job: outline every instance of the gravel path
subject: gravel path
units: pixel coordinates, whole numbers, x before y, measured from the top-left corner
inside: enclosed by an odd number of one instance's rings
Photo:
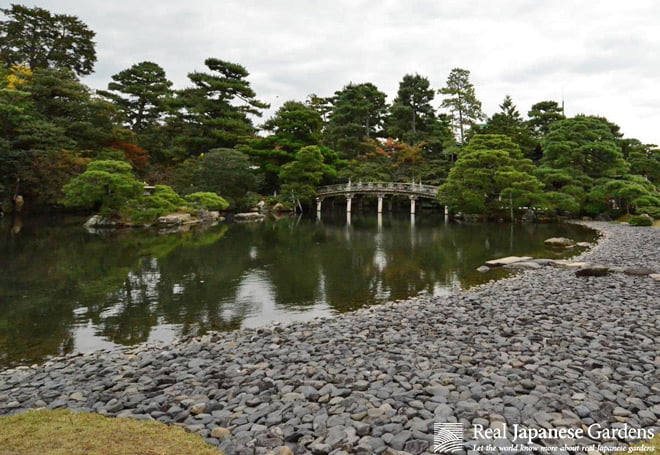
[[[551,453],[574,453],[569,447],[595,445],[595,452],[640,436],[635,429],[660,433],[660,283],[643,270],[631,271],[642,275],[629,275],[623,270],[645,268],[660,273],[660,229],[631,227],[606,223],[585,223],[603,232],[601,243],[577,259],[616,269],[605,277],[575,277],[575,271],[549,266],[442,298],[422,298],[376,306],[332,318],[193,338],[164,347],[151,346],[59,358],[33,369],[24,367],[0,373],[0,415],[35,407],[70,408],[185,425],[228,454],[408,454],[433,453],[434,423],[463,422],[466,442],[461,453],[524,453],[522,447],[564,447]],[[527,440],[524,429],[560,429],[581,429],[583,434],[554,435]],[[473,433],[474,428],[501,432],[499,439]],[[494,448],[472,448],[489,442]]]

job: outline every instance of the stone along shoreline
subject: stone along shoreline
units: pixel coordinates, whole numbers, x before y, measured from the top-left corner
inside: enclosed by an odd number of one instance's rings
[[[331,318],[192,338],[163,347],[142,345],[113,352],[104,351],[55,359],[35,368],[22,367],[0,373],[0,414],[10,414],[37,407],[67,408],[182,425],[230,454],[416,454],[433,452],[434,423],[461,422],[467,431],[463,453],[483,453],[471,448],[484,442],[503,448],[518,442],[519,448],[496,453],[516,453],[522,447],[549,446],[615,446],[637,438],[634,429],[660,430],[660,283],[648,276],[623,274],[624,269],[645,268],[660,272],[660,230],[605,223],[586,223],[604,233],[599,245],[575,259],[609,267],[616,271],[603,277],[576,277],[574,270],[547,267],[441,298],[425,297],[379,305]],[[548,429],[561,428],[608,430],[571,437],[515,440],[515,428]],[[473,428],[498,430],[502,437],[487,441],[474,440]],[[551,453],[571,453],[568,448]]]

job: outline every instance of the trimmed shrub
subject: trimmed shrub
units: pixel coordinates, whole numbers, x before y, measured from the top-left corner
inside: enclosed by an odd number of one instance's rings
[[[629,220],[629,224],[632,226],[650,226],[653,224],[651,218],[646,216],[632,216]]]
[[[155,221],[159,217],[180,210],[185,209],[186,201],[177,194],[171,187],[164,185],[157,185],[152,195],[138,197],[128,202],[121,210],[121,216],[136,224],[149,224]]]
[[[229,203],[224,198],[213,192],[197,192],[185,196],[185,200],[189,203],[199,208],[209,210],[225,210],[229,207]]]
[[[653,218],[656,219],[660,219],[660,207],[650,206],[643,206],[637,208],[636,211],[639,214],[647,214]]]
[[[88,164],[86,171],[75,177],[63,188],[65,195],[63,203],[67,207],[88,209],[97,208],[102,215],[107,216],[115,215],[127,202],[141,194],[143,190],[143,184],[132,174],[130,164],[119,161],[95,161]]]

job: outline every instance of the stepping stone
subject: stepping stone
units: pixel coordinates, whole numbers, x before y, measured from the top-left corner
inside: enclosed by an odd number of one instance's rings
[[[491,266],[502,266],[512,264],[518,262],[528,261],[532,259],[532,257],[524,257],[510,256],[507,257],[486,261],[486,265]]]
[[[551,263],[554,266],[562,268],[583,268],[589,266],[589,263],[585,262],[571,262],[567,260],[556,260]]]
[[[542,265],[536,262],[530,261],[519,261],[521,262],[517,262],[510,264],[506,265],[505,268],[522,269],[538,269],[542,268]]]

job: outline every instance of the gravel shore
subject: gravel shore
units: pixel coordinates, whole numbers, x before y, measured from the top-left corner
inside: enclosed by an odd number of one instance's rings
[[[637,439],[634,428],[660,433],[660,282],[647,275],[652,271],[660,274],[660,229],[591,222],[586,224],[604,233],[598,245],[574,260],[610,267],[609,275],[601,277],[576,277],[575,270],[548,266],[441,298],[424,297],[375,306],[332,318],[203,336],[164,346],[146,346],[57,358],[35,368],[21,367],[0,373],[0,414],[10,414],[37,407],[68,408],[183,425],[228,454],[410,454],[433,453],[434,423],[463,422],[465,437],[462,453],[530,453],[522,448],[558,447],[554,454],[571,453],[593,445],[593,453]],[[584,434],[526,440],[516,429],[551,429],[557,428],[582,429]],[[472,432],[477,427],[501,432],[502,437],[490,440]]]

